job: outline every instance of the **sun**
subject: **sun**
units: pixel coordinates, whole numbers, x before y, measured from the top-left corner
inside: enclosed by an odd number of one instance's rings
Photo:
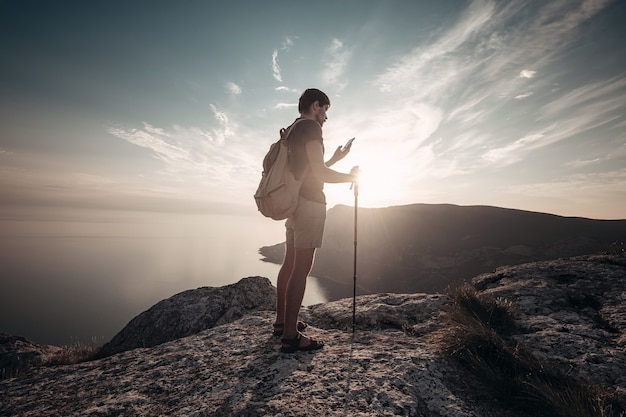
[[[390,161],[379,160],[373,161],[369,159],[360,163],[359,167],[361,172],[359,178],[359,201],[363,206],[372,207],[385,207],[404,202],[407,198],[407,185],[405,181],[407,177],[403,167]]]
[[[360,149],[355,146],[348,158],[351,162],[342,162],[341,168],[337,167],[338,171],[347,172],[351,167],[350,163],[359,166],[360,172],[358,190],[358,202],[361,207],[385,207],[413,202],[411,183],[416,173],[415,163],[411,161],[408,156],[377,145],[360,144]],[[342,204],[350,205],[354,203],[354,189],[350,190],[346,184],[327,184],[325,188],[329,205]]]

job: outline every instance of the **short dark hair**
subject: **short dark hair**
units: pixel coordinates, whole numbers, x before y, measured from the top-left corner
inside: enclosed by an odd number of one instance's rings
[[[329,105],[330,107],[330,99],[325,93],[318,89],[313,88],[309,88],[304,91],[300,97],[299,102],[298,109],[300,113],[307,112],[310,108],[312,104],[318,101],[320,106]]]

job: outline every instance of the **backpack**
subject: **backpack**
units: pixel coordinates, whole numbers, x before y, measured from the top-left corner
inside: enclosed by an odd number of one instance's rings
[[[298,202],[301,181],[296,180],[289,166],[288,157],[289,152],[287,141],[289,134],[299,119],[287,130],[283,128],[280,131],[280,139],[276,142],[272,144],[263,161],[263,169],[261,181],[254,196],[258,209],[265,217],[269,217],[275,220],[283,220],[288,218],[295,212]]]

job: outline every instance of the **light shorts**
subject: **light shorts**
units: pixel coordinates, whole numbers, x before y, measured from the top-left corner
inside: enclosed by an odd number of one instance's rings
[[[326,215],[326,204],[305,199],[300,197],[295,213],[287,219],[285,224],[286,230],[286,245],[292,245],[296,248],[321,248],[322,244]]]

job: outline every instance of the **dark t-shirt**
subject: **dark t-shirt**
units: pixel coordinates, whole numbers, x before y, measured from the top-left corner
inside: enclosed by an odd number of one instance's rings
[[[302,120],[294,126],[288,137],[289,153],[289,161],[290,167],[296,178],[302,181],[300,192],[300,196],[308,200],[324,203],[326,203],[325,196],[323,190],[324,183],[313,175],[311,170],[310,165],[306,151],[306,143],[313,140],[320,141],[323,147],[322,127],[314,120],[306,119],[298,119],[295,121]]]

